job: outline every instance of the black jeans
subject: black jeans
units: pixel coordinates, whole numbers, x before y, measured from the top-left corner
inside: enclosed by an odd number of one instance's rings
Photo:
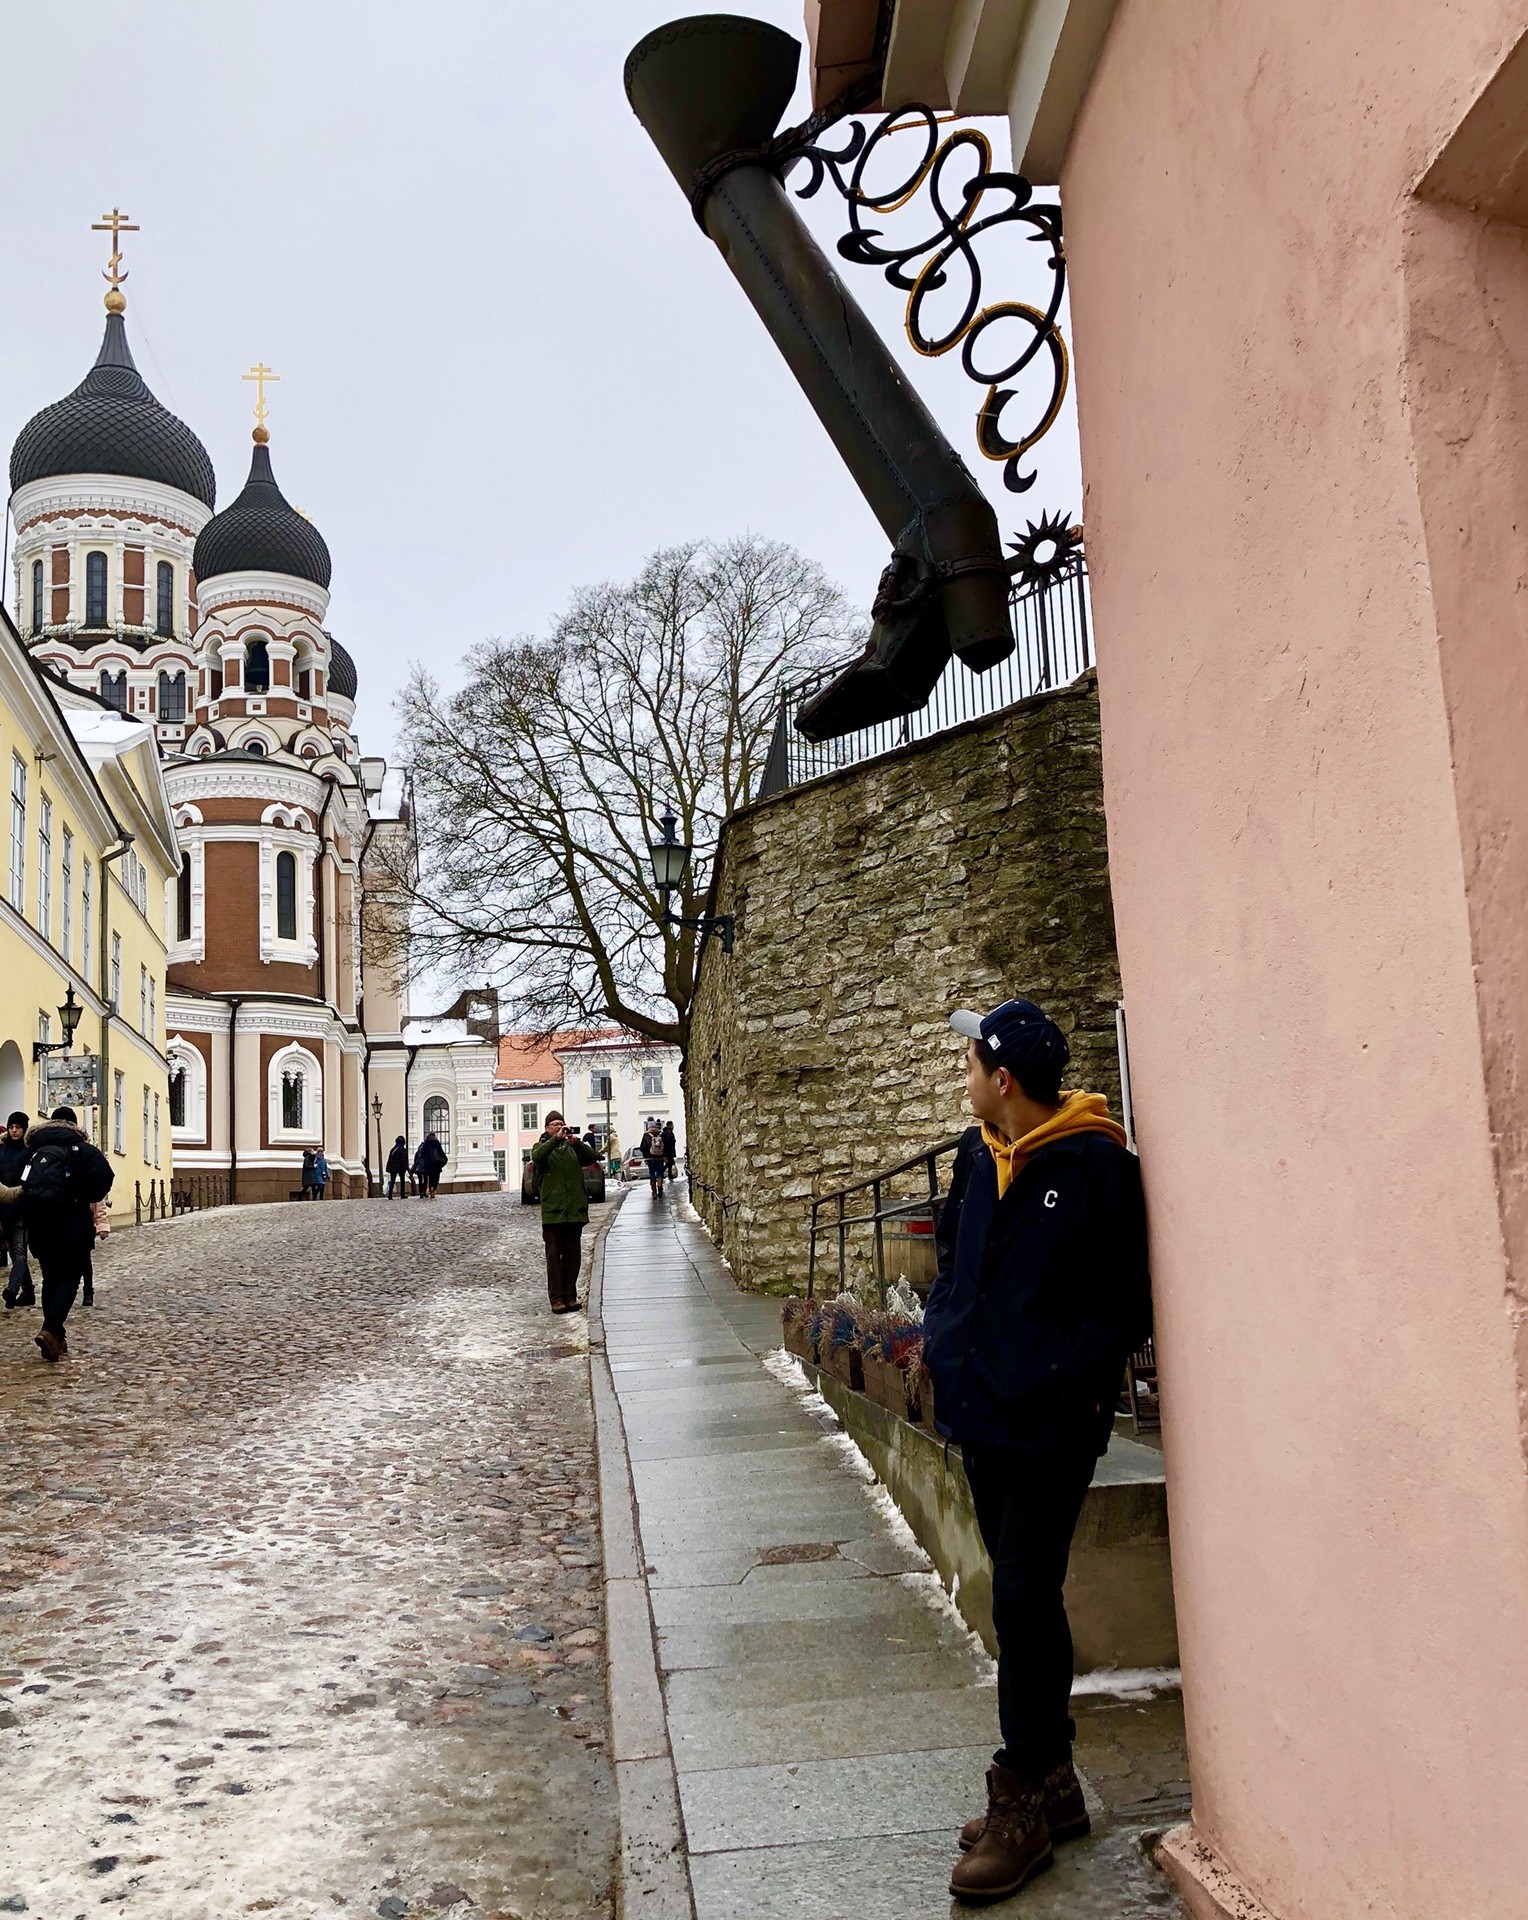
[[[962,1455],[983,1541],[992,1562],[993,1619],[998,1645],[998,1707],[1003,1746],[998,1763],[1036,1778],[1069,1756],[1075,1729],[1068,1712],[1073,1673],[1073,1647],[1063,1596],[1071,1540],[1097,1460],[1093,1454],[1048,1455],[963,1444]]]
[[[32,1247],[42,1269],[41,1304],[43,1328],[62,1336],[68,1315],[75,1301],[81,1280],[91,1262],[91,1247],[68,1242],[36,1244],[35,1239]]]
[[[16,1217],[4,1227],[4,1246],[9,1258],[9,1269],[5,1290],[15,1297],[32,1292],[32,1280],[28,1259],[28,1245],[25,1223],[18,1210]]]
[[[549,1301],[554,1306],[575,1304],[577,1297],[577,1280],[581,1263],[581,1238],[583,1227],[578,1223],[542,1225],[546,1257]]]

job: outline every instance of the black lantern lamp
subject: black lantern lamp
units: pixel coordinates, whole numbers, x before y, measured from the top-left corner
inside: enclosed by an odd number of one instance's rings
[[[63,1037],[61,1042],[39,1041],[33,1042],[33,1054],[34,1062],[55,1051],[70,1052],[72,1041],[85,1009],[76,999],[72,985],[67,988],[65,1001],[58,1009]]]
[[[718,935],[724,953],[729,954],[733,951],[734,923],[732,915],[685,917],[670,913],[670,892],[686,882],[693,847],[677,840],[676,833],[676,816],[667,810],[659,821],[663,837],[649,846],[655,880],[661,894],[660,924],[664,926],[688,927],[699,931],[702,945],[710,935]]]

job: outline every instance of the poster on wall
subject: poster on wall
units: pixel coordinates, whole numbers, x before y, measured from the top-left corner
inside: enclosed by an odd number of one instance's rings
[[[100,1056],[86,1053],[79,1056],[50,1054],[43,1061],[43,1103],[49,1111],[60,1105],[71,1106],[77,1113],[100,1104]]]

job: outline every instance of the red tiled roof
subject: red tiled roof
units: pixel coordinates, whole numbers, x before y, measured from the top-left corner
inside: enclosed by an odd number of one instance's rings
[[[520,1033],[501,1034],[498,1044],[497,1079],[536,1086],[560,1085],[562,1077],[561,1067],[555,1056],[556,1050],[594,1040],[620,1038],[621,1031],[617,1028],[560,1033],[549,1036]]]

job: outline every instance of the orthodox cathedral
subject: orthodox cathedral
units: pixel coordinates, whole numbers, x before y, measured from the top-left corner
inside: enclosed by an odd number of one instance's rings
[[[239,494],[219,512],[213,464],[196,433],[157,401],[136,368],[125,329],[120,254],[114,250],[101,349],[79,386],[31,418],[14,441],[10,464],[14,609],[25,644],[70,703],[85,699],[150,727],[158,743],[180,849],[180,870],[164,901],[167,983],[162,1037],[174,1169],[223,1177],[237,1202],[285,1199],[297,1186],[303,1151],[324,1148],[336,1197],[364,1194],[399,1133],[411,1148],[433,1130],[450,1153],[442,1185],[459,1190],[495,1187],[489,1102],[496,1055],[480,1008],[460,1002],[452,1018],[411,1021],[394,940],[367,939],[399,924],[377,856],[386,844],[412,844],[404,783],[380,759],[362,757],[354,730],[357,665],[328,628],[332,558],[321,532],[285,499],[271,465],[263,364],[250,373],[258,394],[250,469]]]

